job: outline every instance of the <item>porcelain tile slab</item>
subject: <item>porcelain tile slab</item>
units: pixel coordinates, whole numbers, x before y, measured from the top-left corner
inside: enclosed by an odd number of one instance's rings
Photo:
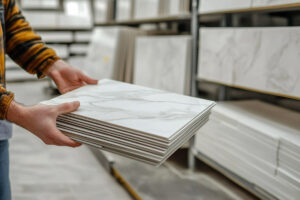
[[[158,136],[165,138],[171,138],[178,130],[182,129],[185,125],[198,116],[205,114],[214,104],[213,102],[205,100],[148,88],[109,80],[101,80],[97,86],[85,86],[74,91],[63,95],[59,97],[43,103],[52,105],[79,100],[81,103],[81,107],[76,111],[73,114],[84,116],[86,117],[103,121],[123,127]]]
[[[153,88],[165,90],[181,94],[185,94],[189,93],[188,83],[190,79],[186,76],[189,76],[190,58],[191,56],[189,51],[191,43],[191,38],[188,36],[153,36],[151,37],[147,36],[137,38],[136,45],[135,58],[134,83],[140,85]]]
[[[298,0],[251,0],[253,1],[252,6],[255,7],[273,6],[276,5],[282,5],[294,3],[300,3],[300,1]]]
[[[243,9],[250,8],[252,3],[252,0],[221,0],[223,1],[215,0],[201,0],[200,3],[199,8],[199,12],[202,13],[219,12],[229,10]]]

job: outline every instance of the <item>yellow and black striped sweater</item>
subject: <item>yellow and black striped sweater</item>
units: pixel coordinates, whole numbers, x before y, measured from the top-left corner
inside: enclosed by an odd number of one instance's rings
[[[1,82],[0,91],[0,119],[6,119],[7,111],[11,101],[13,100],[13,93],[9,92],[4,88],[5,84],[5,52],[21,67],[28,72],[32,74],[36,74],[40,78],[44,77],[45,73],[52,64],[59,59],[54,51],[46,46],[41,40],[40,36],[36,35],[33,30],[20,11],[15,1],[17,0],[1,0],[4,10],[5,28],[2,24],[0,27],[0,84]]]

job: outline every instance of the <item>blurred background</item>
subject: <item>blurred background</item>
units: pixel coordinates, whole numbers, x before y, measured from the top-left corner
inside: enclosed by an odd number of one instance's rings
[[[216,101],[218,104],[213,110],[209,121],[192,140],[175,153],[165,164],[158,168],[85,146],[75,149],[46,146],[31,134],[19,127],[14,126],[14,135],[10,143],[11,176],[13,199],[19,200],[52,199],[58,200],[81,199],[89,200],[104,199],[182,199],[186,200],[215,199],[299,199],[300,195],[300,19],[300,0],[110,0],[17,0],[25,17],[47,45],[55,50],[62,59],[94,78],[99,79],[107,78]],[[33,105],[60,94],[51,79],[37,80],[36,76],[28,74],[7,57],[6,70],[7,88],[15,93],[17,101],[26,105]]]

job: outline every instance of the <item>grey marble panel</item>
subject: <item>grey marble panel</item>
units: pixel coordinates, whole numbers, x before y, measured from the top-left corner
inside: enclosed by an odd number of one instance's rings
[[[127,129],[136,130],[142,133],[160,137],[166,139],[174,137],[176,134],[180,133],[180,130],[191,125],[191,122],[196,119],[201,120],[201,117],[209,111],[214,104],[213,102],[201,99],[176,94],[134,85],[110,80],[101,80],[98,85],[94,86],[90,85],[86,86],[63,95],[59,97],[43,103],[55,105],[56,104],[77,100],[81,102],[81,107],[72,114],[83,116],[89,119],[94,119],[106,122],[115,126],[124,127]]]
[[[219,12],[229,10],[243,9],[250,8],[252,4],[252,0],[221,0],[223,1],[217,0],[201,0],[200,3],[199,8],[199,12],[202,13]]]
[[[275,28],[209,28],[201,29],[200,53],[199,68],[199,77],[205,79],[249,88],[261,91],[296,97],[300,97],[300,69],[297,64],[300,63],[300,52],[299,43],[300,27],[277,27]]]
[[[150,37],[146,36],[144,37],[139,37],[136,42],[135,60],[134,75],[134,83],[140,85],[153,88],[165,90],[182,94],[186,94],[189,92],[188,87],[189,79],[190,57],[191,57],[190,53],[191,37],[189,36],[154,36]]]
[[[269,6],[280,5],[295,3],[300,3],[300,1],[298,0],[251,0],[253,1],[252,6],[255,7]]]

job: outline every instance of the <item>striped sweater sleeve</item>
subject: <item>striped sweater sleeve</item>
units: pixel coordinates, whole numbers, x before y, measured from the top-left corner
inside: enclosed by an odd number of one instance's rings
[[[54,50],[48,47],[44,44],[39,35],[35,34],[33,30],[22,14],[18,7],[15,0],[6,0],[5,5],[5,12],[6,43],[6,51],[8,55],[26,71],[32,74],[36,74],[40,78],[44,77],[45,73],[52,64],[59,59]]]
[[[36,74],[40,78],[44,77],[45,73],[54,62],[59,59],[54,50],[51,49],[45,46],[40,37],[36,34],[34,32],[20,11],[15,1],[16,0],[2,0],[5,10],[5,46],[7,54],[26,71],[32,74]],[[7,90],[0,85],[0,119],[5,120],[7,116],[7,112],[11,102],[14,98],[14,93],[6,91]],[[0,37],[3,37],[3,34],[0,34]],[[2,78],[3,74],[0,75]],[[1,57],[0,59],[5,59]]]

